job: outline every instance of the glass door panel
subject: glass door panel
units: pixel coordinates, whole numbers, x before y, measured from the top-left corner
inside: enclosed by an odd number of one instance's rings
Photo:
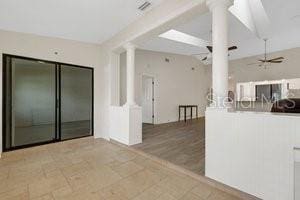
[[[5,148],[10,148],[55,140],[56,132],[56,68],[55,64],[48,63],[18,58],[10,58],[10,65],[5,67],[8,72],[7,76],[8,78],[10,73],[9,83],[5,83],[10,87],[9,98],[8,98],[11,110],[10,119],[11,126],[10,127],[10,134],[7,134],[6,139],[7,143]]]
[[[61,90],[60,92],[61,96],[61,139],[63,140],[91,135],[92,135],[92,119],[93,111],[92,113],[93,105],[93,70],[89,68],[77,67],[66,65],[61,65],[61,82],[60,86]]]
[[[3,58],[3,140],[3,150],[5,151],[37,145],[41,144],[86,136],[93,135],[93,69],[85,67],[71,65],[48,61],[42,61],[30,58],[26,58],[18,56],[6,55],[4,53]]]

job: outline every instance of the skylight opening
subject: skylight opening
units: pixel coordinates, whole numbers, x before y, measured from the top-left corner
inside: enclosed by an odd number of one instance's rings
[[[172,29],[160,35],[159,36],[159,37],[167,39],[174,41],[183,43],[199,47],[205,47],[210,45],[210,42],[206,41],[196,37],[179,31]]]

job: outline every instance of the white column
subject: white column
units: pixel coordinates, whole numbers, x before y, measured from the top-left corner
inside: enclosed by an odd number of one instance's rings
[[[130,106],[135,105],[136,105],[135,100],[135,52],[136,46],[130,43],[129,43],[124,46],[125,50],[126,48],[127,62],[127,100],[126,105]]]
[[[233,0],[207,0],[206,3],[212,13],[212,43],[213,48],[212,67],[212,83],[214,98],[215,106],[222,108],[226,106],[226,102],[228,95],[228,8],[233,4]]]

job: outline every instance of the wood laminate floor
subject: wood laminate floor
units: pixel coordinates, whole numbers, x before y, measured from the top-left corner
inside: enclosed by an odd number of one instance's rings
[[[178,165],[194,172],[201,175],[204,175],[205,169],[205,118],[201,118],[192,121],[182,122],[176,122],[164,124],[157,125],[143,124],[143,143],[134,146],[134,148],[141,150],[147,153],[168,161],[174,164]]]

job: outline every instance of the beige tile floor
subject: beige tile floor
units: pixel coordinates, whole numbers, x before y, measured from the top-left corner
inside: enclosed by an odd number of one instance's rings
[[[101,139],[95,139],[91,138],[86,138],[69,141],[3,153],[0,163],[0,200],[10,199],[55,200],[67,199],[74,200],[139,200],[235,200],[239,198],[223,192],[213,187],[200,182],[190,177],[166,167],[153,160],[149,159],[126,148],[113,144]]]

